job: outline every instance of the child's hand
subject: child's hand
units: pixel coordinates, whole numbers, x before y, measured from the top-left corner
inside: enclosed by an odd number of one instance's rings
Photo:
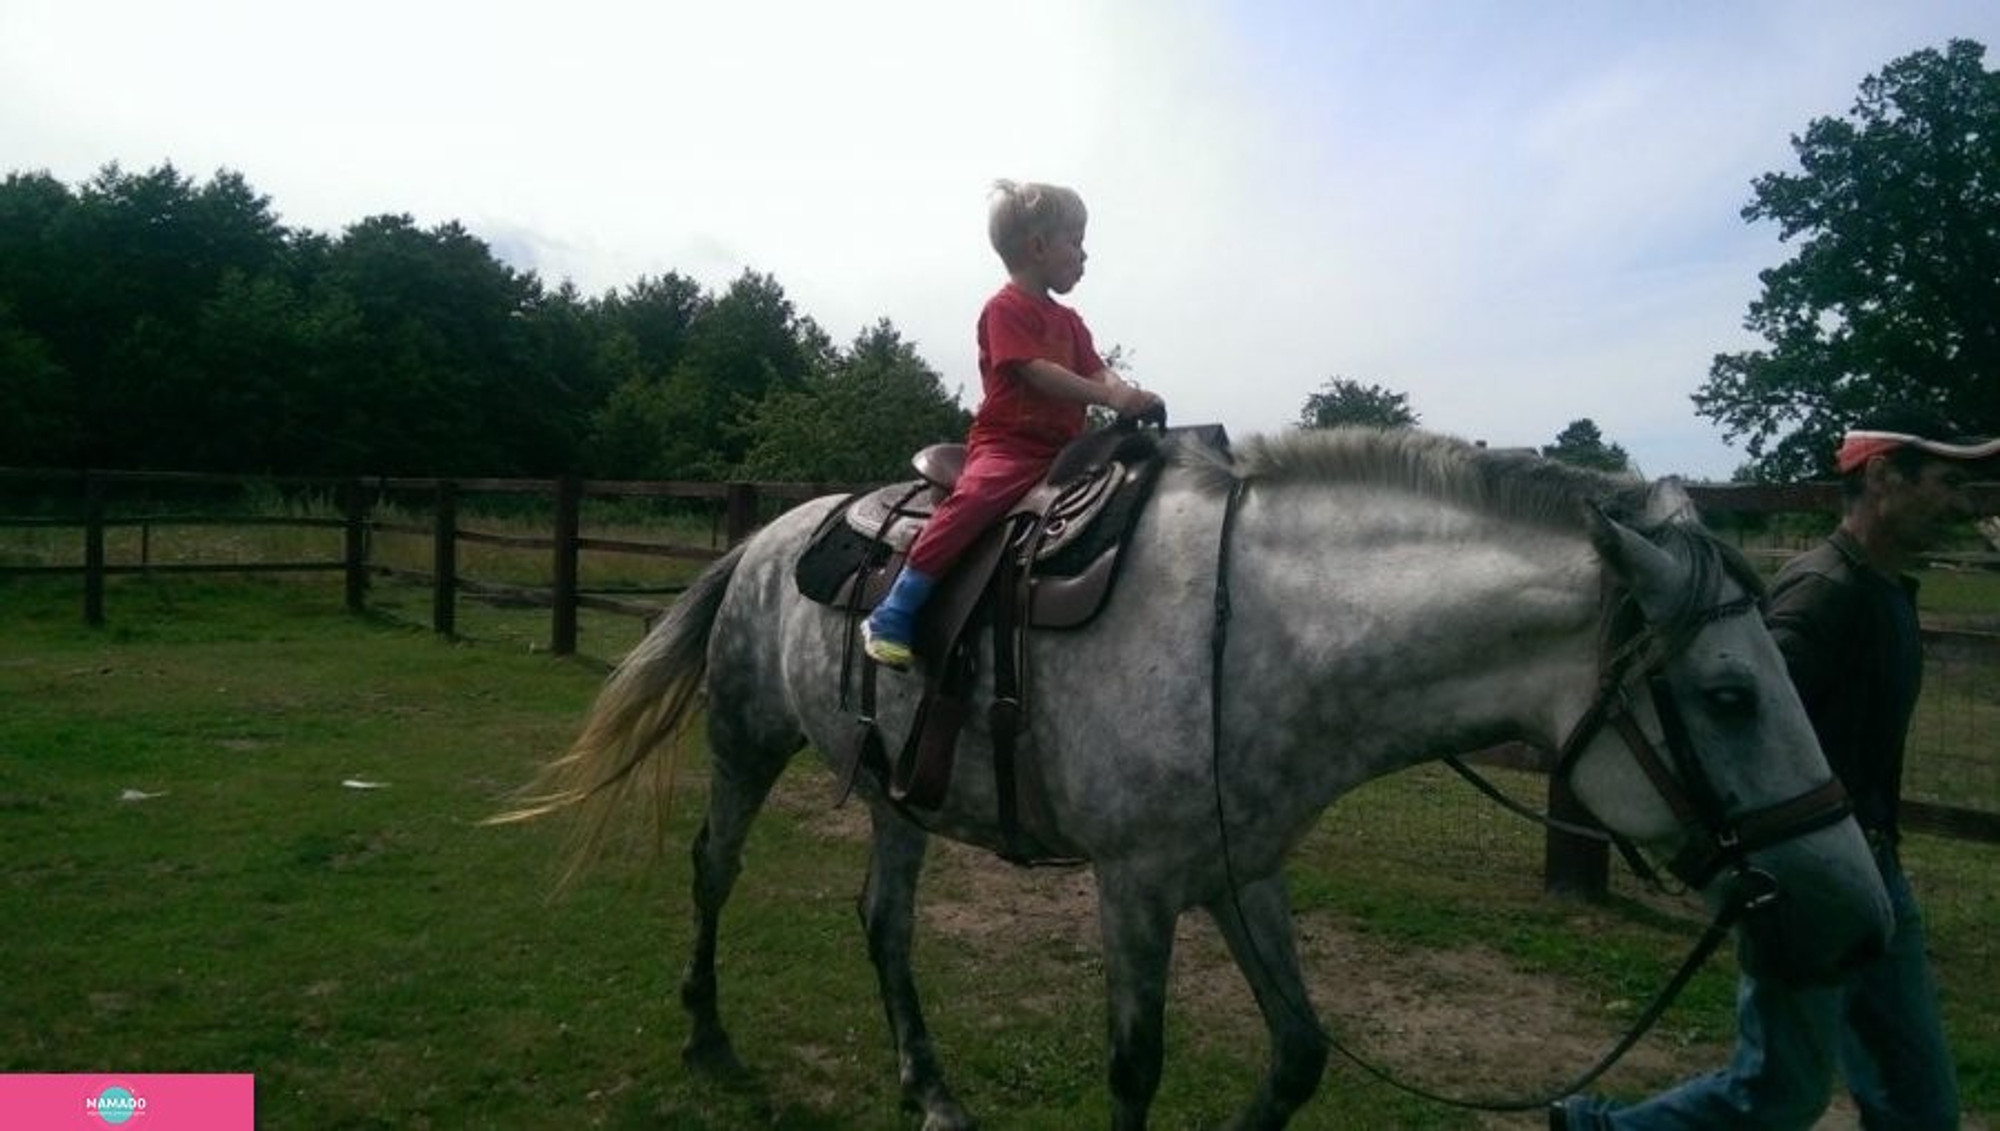
[[[1136,417],[1164,408],[1164,402],[1158,395],[1128,383],[1122,383],[1110,388],[1109,406],[1121,416]]]

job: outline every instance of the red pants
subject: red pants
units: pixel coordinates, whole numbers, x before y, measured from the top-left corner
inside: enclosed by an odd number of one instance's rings
[[[952,492],[938,507],[910,549],[906,565],[933,579],[941,578],[961,554],[1045,476],[1057,453],[1044,448],[1011,450],[997,443],[973,444]]]

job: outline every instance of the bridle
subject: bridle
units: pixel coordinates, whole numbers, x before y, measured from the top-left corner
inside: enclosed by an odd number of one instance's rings
[[[1706,888],[1724,868],[1735,868],[1737,881],[1719,903],[1710,924],[1671,977],[1616,1044],[1578,1078],[1545,1096],[1511,1099],[1472,1099],[1448,1096],[1407,1083],[1361,1057],[1317,1023],[1308,1005],[1281,994],[1284,1007],[1313,1029],[1328,1047],[1374,1078],[1413,1095],[1450,1106],[1495,1111],[1542,1110],[1553,1100],[1582,1091],[1616,1063],[1649,1029],[1733,929],[1768,917],[1754,914],[1774,906],[1781,894],[1775,877],[1750,863],[1748,854],[1838,823],[1852,812],[1847,796],[1837,777],[1782,802],[1732,815],[1702,766],[1669,685],[1667,669],[1707,624],[1761,610],[1761,584],[1743,575],[1744,595],[1672,616],[1662,626],[1646,621],[1629,592],[1608,608],[1606,640],[1614,640],[1617,626],[1639,622],[1622,642],[1600,650],[1599,684],[1591,704],[1560,744],[1553,776],[1566,783],[1603,728],[1612,728],[1690,837],[1667,867],[1681,881],[1694,889]],[[1216,815],[1223,865],[1236,915],[1245,920],[1230,847],[1222,786],[1223,673],[1232,608],[1230,586],[1231,542],[1245,483],[1237,478],[1226,496],[1219,532],[1211,646],[1210,738]],[[1644,682],[1668,748],[1665,757],[1637,722],[1629,687]],[[1608,836],[1642,875],[1650,874],[1635,846],[1609,830],[1573,828],[1532,812],[1538,821],[1588,836]],[[1444,760],[1494,799],[1520,809],[1454,756]],[[1710,562],[1700,562],[1698,587],[1709,592]],[[1265,959],[1250,938],[1250,957],[1261,965]],[[1712,544],[1701,548],[1718,557],[1722,551]]]
[[[1685,650],[1702,627],[1729,618],[1758,612],[1762,602],[1754,591],[1696,610],[1662,626],[1647,624],[1621,645],[1604,652],[1596,697],[1559,746],[1553,776],[1566,784],[1601,731],[1613,731],[1682,827],[1690,832],[1686,845],[1666,864],[1669,871],[1691,889],[1705,888],[1726,868],[1734,870],[1749,901],[1742,910],[1753,911],[1766,907],[1778,895],[1775,880],[1750,864],[1749,854],[1826,828],[1848,817],[1852,809],[1843,786],[1833,777],[1788,799],[1745,812],[1730,812],[1698,756],[1666,674],[1666,667]],[[1659,722],[1666,749],[1664,753],[1639,724],[1631,688],[1643,685]]]

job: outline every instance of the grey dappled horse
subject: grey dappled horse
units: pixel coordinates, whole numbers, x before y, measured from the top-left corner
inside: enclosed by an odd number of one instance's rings
[[[1701,529],[1679,485],[1605,476],[1416,432],[1352,430],[1253,439],[1232,462],[1190,445],[1177,445],[1127,549],[1118,591],[1086,628],[1031,636],[1032,694],[1020,747],[1047,803],[1022,807],[1026,833],[1049,850],[1088,859],[1095,871],[1107,988],[1113,1125],[1141,1128],[1161,1076],[1164,995],[1177,916],[1195,906],[1211,914],[1254,993],[1273,1041],[1271,1066],[1240,1125],[1281,1127],[1318,1086],[1328,1049],[1306,998],[1282,873],[1286,855],[1337,796],[1370,779],[1435,757],[1516,739],[1563,752],[1572,789],[1602,823],[1667,857],[1708,862],[1687,874],[1713,903],[1755,881],[1779,892],[1751,917],[1770,944],[1746,950],[1746,960],[1796,975],[1821,975],[1880,942],[1889,917],[1884,892],[1754,605],[1755,577]],[[545,810],[581,804],[599,811],[705,702],[712,764],[705,823],[694,847],[695,944],[680,992],[693,1024],[684,1055],[693,1067],[737,1067],[715,1000],[716,933],[752,820],[787,762],[806,745],[836,751],[855,723],[840,697],[847,619],[796,594],[793,562],[837,500],[825,498],[787,513],[711,567],[609,678],[575,747],[550,767]],[[948,1089],[925,1028],[910,963],[914,894],[928,833],[892,808],[864,774],[874,840],[860,911],[894,1037],[905,1098],[933,1129],[973,1125]],[[982,692],[975,695],[946,802],[924,818],[931,832],[998,849],[1001,845]],[[920,676],[881,673],[879,715],[891,751],[907,729]],[[1228,617],[1216,616],[1218,581],[1226,588]]]

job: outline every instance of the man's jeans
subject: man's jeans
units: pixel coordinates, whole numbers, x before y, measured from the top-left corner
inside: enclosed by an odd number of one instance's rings
[[[1729,1066],[1625,1109],[1595,1101],[1570,1109],[1570,1127],[1623,1131],[1803,1131],[1812,1127],[1830,1102],[1837,1069],[1844,1076],[1868,1131],[1956,1131],[1960,1124],[1955,1074],[1942,1032],[1935,986],[1926,957],[1922,916],[1892,848],[1876,852],[1897,924],[1886,952],[1835,986],[1796,988],[1744,978],[1739,982],[1737,1046]]]

